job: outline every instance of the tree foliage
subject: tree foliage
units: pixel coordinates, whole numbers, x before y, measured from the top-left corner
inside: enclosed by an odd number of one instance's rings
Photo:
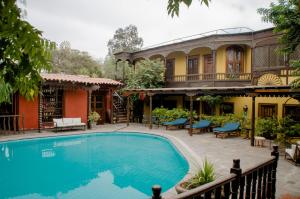
[[[173,15],[179,16],[179,9],[181,4],[185,4],[188,8],[190,6],[193,0],[168,0],[168,4],[167,8],[168,14],[172,16],[173,17],[175,16]],[[210,0],[199,0],[201,3],[202,4],[204,3],[207,7],[209,4]]]
[[[101,72],[101,67],[102,67],[99,61],[94,60],[87,52],[84,52],[77,50],[71,48],[71,44],[67,41],[65,41],[60,44],[60,48],[53,51],[52,61],[53,69],[52,67],[52,72],[57,73],[62,73],[78,75],[87,75],[93,77],[101,77],[102,73]]]
[[[138,36],[138,31],[136,26],[134,25],[130,25],[124,28],[118,28],[115,32],[113,38],[109,40],[107,45],[108,49],[108,54],[105,59],[103,70],[104,76],[110,78],[114,78],[121,79],[128,77],[128,76],[130,69],[128,62],[123,61],[119,62],[118,61],[117,71],[115,70],[116,68],[116,64],[115,66],[116,61],[114,55],[114,53],[118,52],[127,51],[135,51],[140,49],[143,45],[143,40],[142,38]]]
[[[21,17],[21,10],[17,5],[15,0],[3,0],[0,4],[0,103],[5,102],[10,102],[12,94],[17,91],[28,99],[32,99],[39,93],[39,83],[41,80],[40,72],[43,70],[49,70],[51,67],[50,63],[51,57],[51,52],[55,47],[54,43],[42,38],[42,32],[35,28]]]
[[[109,55],[112,55],[117,52],[123,51],[127,51],[131,52],[132,51],[139,50],[143,45],[143,40],[142,38],[138,36],[138,31],[136,26],[134,25],[130,25],[124,28],[119,28],[116,30],[114,35],[112,39],[109,40],[107,45],[108,47],[108,51]]]
[[[128,89],[133,88],[158,88],[163,86],[164,82],[164,74],[165,68],[163,62],[159,60],[153,60],[145,59],[147,60],[142,60],[137,63],[135,67],[136,67],[136,71],[131,71],[128,78],[125,83],[126,83]]]
[[[282,33],[280,38],[280,42],[282,45],[281,52],[285,53],[290,56],[299,47],[300,41],[300,9],[298,0],[278,0],[278,4],[271,3],[269,8],[259,8],[258,13],[262,15],[262,20],[266,22],[271,22],[275,25],[274,31],[278,33],[278,32]],[[290,65],[297,68],[298,72],[300,72],[300,59],[296,60],[291,60]],[[300,87],[300,80],[299,78],[291,84],[295,87]]]

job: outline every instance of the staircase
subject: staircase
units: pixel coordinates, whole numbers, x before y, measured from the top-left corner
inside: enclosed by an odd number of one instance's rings
[[[113,95],[113,117],[116,118],[116,123],[126,123],[127,121],[127,116],[126,103],[126,99],[125,99],[122,97],[116,92],[114,92]]]

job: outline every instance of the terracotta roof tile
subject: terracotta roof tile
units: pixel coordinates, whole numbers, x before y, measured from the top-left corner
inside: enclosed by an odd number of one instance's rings
[[[123,85],[123,84],[117,81],[111,79],[103,78],[93,78],[88,76],[82,75],[76,75],[62,74],[46,73],[41,74],[41,75],[44,80],[53,81],[73,82],[80,83],[90,84],[99,85],[108,85],[119,86]]]

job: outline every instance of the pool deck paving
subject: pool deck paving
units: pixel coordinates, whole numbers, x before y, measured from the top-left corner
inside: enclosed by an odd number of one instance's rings
[[[263,147],[254,147],[250,146],[250,141],[241,137],[232,137],[223,139],[219,138],[216,138],[214,134],[210,133],[195,134],[191,137],[186,129],[174,130],[165,130],[165,128],[155,126],[151,129],[141,124],[131,124],[127,127],[126,124],[107,124],[98,126],[96,129],[83,131],[67,131],[56,133],[49,131],[42,131],[42,133],[34,132],[29,132],[10,135],[0,135],[0,141],[4,141],[30,138],[69,135],[97,132],[110,132],[114,131],[125,132],[139,132],[150,133],[164,136],[169,138],[185,156],[192,156],[187,158],[193,168],[190,172],[194,172],[196,168],[200,166],[202,161],[206,158],[214,164],[217,176],[218,177],[227,176],[233,163],[233,159],[240,159],[242,171],[243,170],[250,168],[270,158],[271,158],[271,150],[269,146]],[[300,167],[292,164],[284,159],[284,156],[280,156],[277,171],[276,198],[280,198],[280,196],[287,194],[300,197]],[[167,193],[167,196],[171,196],[175,193],[174,189]]]

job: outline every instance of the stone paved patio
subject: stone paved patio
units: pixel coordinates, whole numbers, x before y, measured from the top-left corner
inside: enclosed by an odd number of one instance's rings
[[[170,130],[166,131],[163,127],[157,128],[156,126],[151,130],[143,125],[137,124],[132,124],[128,127],[124,124],[117,124],[113,125],[103,125],[94,130],[82,131],[75,131],[56,133],[47,131],[40,133],[30,132],[23,134],[9,135],[0,135],[0,141],[28,138],[75,134],[97,132],[117,131],[136,132],[142,132],[160,134],[173,137],[187,145],[197,157],[200,163],[205,158],[214,163],[218,176],[223,176],[228,174],[229,170],[232,166],[232,159],[241,159],[241,169],[247,169],[271,157],[270,155],[271,151],[268,147],[261,148],[259,147],[251,147],[248,140],[241,138],[229,138],[223,139],[215,138],[214,134],[208,133],[190,136],[188,135],[187,130]],[[277,176],[277,199],[281,195],[288,193],[295,196],[300,196],[300,167],[297,167],[288,162],[281,156],[279,160]]]

